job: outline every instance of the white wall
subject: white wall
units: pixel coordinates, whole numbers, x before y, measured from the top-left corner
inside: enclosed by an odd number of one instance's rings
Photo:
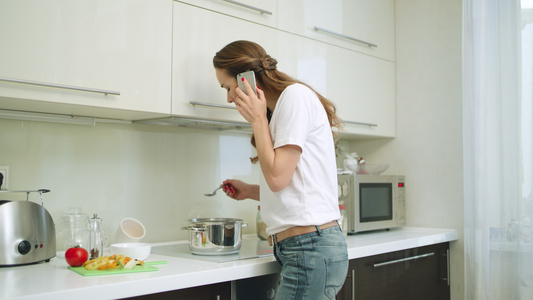
[[[452,262],[451,267],[451,289],[452,299],[464,299],[463,218],[462,108],[462,65],[461,61],[462,49],[462,0],[396,0],[397,133],[396,138],[391,140],[376,140],[352,141],[350,149],[359,153],[370,163],[390,163],[389,174],[405,174],[407,194],[407,226],[454,228],[459,232],[459,241],[451,243]]]
[[[249,200],[238,202],[230,199],[221,192],[210,198],[203,195],[216,187],[225,179],[234,177],[258,183],[258,167],[249,163],[249,157],[253,155],[249,140],[249,134],[236,134],[194,129],[171,128],[140,125],[98,124],[94,126],[72,125],[6,120],[0,119],[0,164],[9,166],[9,190],[21,190],[46,188],[52,191],[44,196],[45,205],[58,225],[59,217],[70,207],[80,207],[89,214],[96,213],[103,218],[103,226],[110,236],[112,243],[120,218],[131,217],[139,219],[147,228],[146,242],[155,242],[187,239],[186,231],[181,230],[181,226],[187,225],[186,220],[192,217],[235,217],[244,219],[250,226],[244,229],[245,233],[255,233],[255,220],[258,202]],[[0,199],[10,200],[25,197],[25,194],[0,194]],[[37,194],[29,198],[36,202],[40,202]]]

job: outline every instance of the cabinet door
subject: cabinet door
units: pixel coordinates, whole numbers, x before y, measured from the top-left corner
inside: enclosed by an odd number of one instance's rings
[[[351,135],[382,137],[395,137],[396,131],[396,112],[395,63],[346,50],[335,46],[330,52],[330,70],[328,78],[328,87],[332,99],[336,99],[339,117],[345,122],[344,133]]]
[[[268,26],[275,27],[277,18],[276,8],[277,2],[276,0],[179,0],[179,1],[225,14]]]
[[[244,118],[236,111],[234,104],[227,103],[227,91],[221,87],[216,78],[212,61],[215,54],[226,45],[237,40],[248,40],[256,42],[267,50],[274,49],[275,33],[274,29],[179,2],[174,2],[174,36],[173,59],[172,100],[172,114],[177,116],[196,117],[213,120],[246,122]],[[194,105],[190,103],[201,103],[201,105]]]
[[[272,274],[255,277],[248,278],[235,281],[233,286],[234,290],[235,299],[241,299],[266,300],[270,300],[275,299],[276,293],[279,286],[280,274],[276,273],[277,274]]]
[[[448,243],[439,244],[411,249],[357,259],[350,261],[350,265],[347,279],[337,299],[355,299],[360,300],[373,299],[407,300],[430,299],[450,299],[448,264]]]
[[[395,61],[394,0],[291,0],[291,1],[278,1],[278,28],[353,50],[385,59],[391,61]],[[375,45],[370,47],[367,43]]]
[[[280,63],[280,69],[308,84],[320,93],[335,103],[339,117],[346,122],[343,132],[345,137],[395,137],[396,111],[395,88],[395,67],[394,63],[307,38],[288,33],[279,32],[277,36],[277,58]]]
[[[107,111],[102,112],[99,108],[123,109],[132,111],[169,114],[170,110],[170,101],[172,1],[168,0],[145,1],[141,0],[88,1],[72,0],[52,0],[40,1],[21,0],[17,1],[1,1],[0,6],[0,77],[5,80],[0,80],[0,108],[35,111],[55,112],[112,117]]]

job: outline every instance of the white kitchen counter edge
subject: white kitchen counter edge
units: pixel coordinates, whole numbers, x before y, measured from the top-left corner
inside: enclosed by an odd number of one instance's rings
[[[269,257],[221,263],[207,262],[151,254],[146,261],[157,261],[164,260],[169,263],[162,265],[156,265],[159,271],[127,274],[84,277],[67,269],[64,259],[60,258],[53,258],[50,263],[42,263],[34,265],[0,268],[0,299],[63,299],[69,297],[79,300],[88,299],[117,299],[155,293],[247,278],[279,272],[279,266],[273,257]],[[348,236],[347,241],[349,258],[352,259],[401,250],[457,240],[457,231],[453,229],[423,228],[414,228],[407,227],[392,230],[360,234]]]

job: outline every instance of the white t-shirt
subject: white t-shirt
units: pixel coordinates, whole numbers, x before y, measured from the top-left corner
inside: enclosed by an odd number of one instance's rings
[[[260,181],[260,201],[262,218],[267,225],[267,234],[271,235],[295,226],[321,225],[340,218],[338,203],[337,175],[334,143],[331,130],[326,112],[316,94],[309,88],[301,84],[293,84],[285,89],[279,98],[273,113],[269,126],[274,148],[286,145],[297,145],[303,150],[289,185],[284,189],[275,193],[270,190],[262,174]]]

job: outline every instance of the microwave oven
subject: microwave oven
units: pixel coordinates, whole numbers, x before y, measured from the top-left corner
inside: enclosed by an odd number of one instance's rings
[[[347,226],[347,234],[353,234],[358,232],[388,229],[405,225],[405,176],[397,175],[363,175],[350,173],[338,173],[339,204],[345,206]]]

